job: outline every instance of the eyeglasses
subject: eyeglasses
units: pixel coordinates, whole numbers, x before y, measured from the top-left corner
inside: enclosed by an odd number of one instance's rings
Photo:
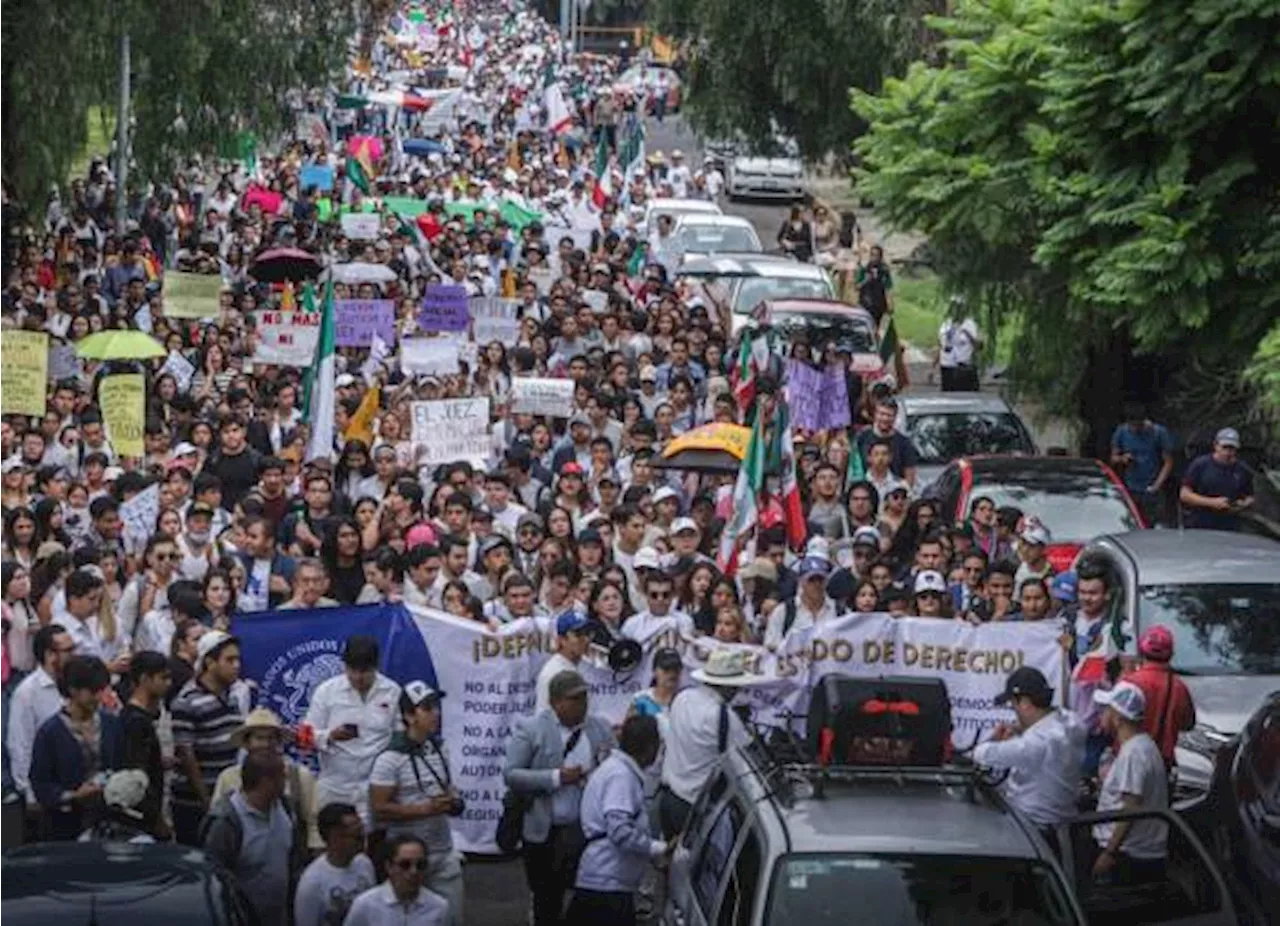
[[[393,862],[394,866],[403,871],[408,871],[415,870],[419,872],[425,872],[428,867],[428,861],[425,859],[404,859]]]

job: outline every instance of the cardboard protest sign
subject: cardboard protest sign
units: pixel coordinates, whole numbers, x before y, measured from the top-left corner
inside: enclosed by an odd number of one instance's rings
[[[334,301],[334,314],[336,347],[369,347],[375,334],[387,345],[395,342],[395,305],[393,300],[372,300],[344,299]]]
[[[145,414],[145,382],[142,374],[116,374],[102,378],[99,388],[99,402],[108,439],[118,454],[125,457],[142,457],[145,452],[144,437]]]
[[[536,267],[530,269],[527,273],[528,281],[533,282],[540,296],[544,297],[548,295],[555,280],[554,272],[548,267]]]
[[[573,412],[574,382],[568,379],[515,377],[512,381],[512,411],[519,414],[546,415],[556,417],[570,417]]]
[[[3,371],[0,375],[0,403],[5,414],[10,413],[37,416],[44,414],[46,407],[46,390],[49,360],[49,337],[47,333],[7,330],[0,334],[0,351],[3,355]]]
[[[323,192],[332,191],[335,180],[335,168],[326,165],[310,164],[302,167],[299,174],[299,184],[304,191],[309,187],[314,187]]]
[[[381,217],[376,213],[361,213],[346,213],[342,215],[340,220],[343,233],[349,238],[357,240],[377,240],[381,227]]]
[[[161,369],[160,373],[168,373],[174,376],[179,392],[184,393],[188,391],[194,376],[196,369],[181,353],[175,350],[170,352],[168,359]]]
[[[837,365],[828,367],[824,374],[824,381],[820,396],[820,418],[824,430],[841,429],[848,427],[851,421],[849,407],[847,383],[845,371]]]
[[[319,337],[322,314],[319,310],[313,312],[268,310],[257,312],[258,345],[253,357],[254,363],[306,368],[313,364]]]
[[[580,294],[581,299],[590,307],[593,313],[600,314],[606,312],[608,305],[608,293],[597,290],[583,290]]]
[[[468,322],[468,298],[466,288],[462,286],[437,284],[427,286],[417,320],[424,331],[466,331]]]
[[[789,360],[787,364],[787,378],[786,393],[791,415],[792,426],[797,429],[814,431],[821,428],[820,412],[821,392],[823,381],[822,374],[808,364],[798,360]]]
[[[445,463],[460,459],[483,460],[490,455],[489,418],[489,398],[474,398],[411,402],[412,424],[411,437],[418,450],[420,462],[430,464]]]
[[[458,342],[453,338],[419,338],[402,340],[400,346],[401,369],[406,375],[421,376],[442,376],[456,374],[459,370]]]
[[[51,343],[48,353],[48,378],[54,382],[70,378],[78,378],[82,371],[81,362],[77,356],[74,344]]]
[[[159,483],[154,483],[145,490],[119,505],[119,514],[123,523],[123,539],[126,552],[132,554],[141,553],[152,534],[159,514],[160,506]]]
[[[219,292],[223,289],[221,276],[171,271],[166,271],[163,281],[164,313],[166,317],[199,319],[218,317]]]
[[[499,297],[477,297],[470,300],[469,309],[472,320],[472,338],[477,344],[482,345],[497,341],[509,347],[513,346],[519,337],[520,325],[518,315],[520,303],[516,300]]]

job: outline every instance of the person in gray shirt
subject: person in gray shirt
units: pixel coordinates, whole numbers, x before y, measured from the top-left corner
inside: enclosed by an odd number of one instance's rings
[[[203,826],[202,843],[206,853],[235,876],[262,924],[287,923],[290,887],[295,853],[293,823],[282,801],[285,785],[285,767],[281,756],[268,753],[248,753],[242,767],[242,787],[215,804]]]

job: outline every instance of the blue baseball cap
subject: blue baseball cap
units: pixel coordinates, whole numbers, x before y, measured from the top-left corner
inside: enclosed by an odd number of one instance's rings
[[[586,616],[574,610],[567,610],[556,618],[556,628],[557,636],[575,632],[581,632],[586,629],[590,622]]]
[[[1061,602],[1075,602],[1077,595],[1077,588],[1078,578],[1076,572],[1070,571],[1056,575],[1052,580],[1050,590],[1051,597]]]

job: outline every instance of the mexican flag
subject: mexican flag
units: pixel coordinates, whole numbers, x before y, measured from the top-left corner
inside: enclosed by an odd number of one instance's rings
[[[402,90],[384,90],[382,91],[371,91],[365,95],[345,94],[338,96],[336,103],[337,108],[350,109],[360,109],[376,106],[396,107],[415,112],[426,112],[431,106],[434,100]]]
[[[624,182],[628,188],[637,174],[643,173],[645,154],[645,132],[642,123],[637,123],[633,131],[629,133],[620,147],[619,156],[619,163],[623,166]]]
[[[769,462],[771,471],[775,469],[780,473],[780,493],[789,546],[794,550],[803,550],[807,537],[807,527],[797,479],[794,446],[788,406],[784,398],[778,395],[774,434],[770,444]]]
[[[718,562],[721,569],[727,576],[736,572],[738,553],[738,540],[756,525],[758,514],[758,496],[764,485],[765,461],[765,442],[763,433],[762,416],[758,415],[752,429],[733,492],[733,516],[723,530]]]
[[[752,337],[750,331],[744,331],[738,356],[730,377],[734,395],[740,410],[745,413],[754,401],[758,374],[769,366],[769,346],[767,336],[763,335]]]
[[[601,130],[595,156],[594,171],[596,179],[592,194],[593,206],[598,210],[603,210],[612,192],[611,172],[609,168],[610,154],[606,133]]]
[[[331,459],[334,445],[336,401],[335,328],[334,317],[333,287],[331,282],[327,284],[322,311],[320,334],[313,363],[308,371],[305,386],[305,419],[310,427],[310,437],[306,457],[307,462],[320,458]],[[309,283],[304,292],[303,300],[305,311],[315,312],[313,286]]]
[[[572,128],[573,118],[568,107],[562,90],[559,83],[553,80],[544,90],[544,105],[547,115],[546,130],[551,133],[561,137]]]

